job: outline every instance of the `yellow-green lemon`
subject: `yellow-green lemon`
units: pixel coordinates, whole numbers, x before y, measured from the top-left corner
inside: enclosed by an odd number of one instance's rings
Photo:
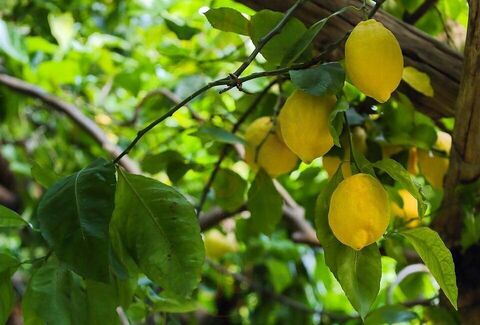
[[[281,133],[286,144],[303,162],[309,163],[316,158],[322,156],[332,148],[333,144],[333,139],[329,131],[329,116],[336,102],[335,96],[313,96],[297,89],[287,100],[279,115],[279,120]]]
[[[399,43],[391,31],[386,28],[379,22],[373,19],[369,19],[358,24],[352,31],[346,42],[345,49],[345,65],[347,74],[352,83],[361,91],[366,95],[372,97],[381,103],[385,102],[390,98],[391,94],[398,86],[402,78],[403,68],[403,56]]]
[[[204,237],[204,241],[206,256],[213,259],[218,259],[222,257],[228,253],[238,251],[238,245],[235,238],[232,234],[225,235],[216,229],[212,229],[206,233]]]
[[[285,144],[278,133],[273,130],[273,120],[269,117],[261,117],[250,124],[245,133],[246,146],[245,149],[245,160],[255,171],[259,167],[263,168],[272,178],[289,172],[295,168],[298,160],[296,156]]]
[[[390,218],[390,205],[387,192],[379,181],[371,175],[360,173],[347,178],[341,182],[332,194],[328,216],[329,225],[333,233],[338,240],[344,244],[356,250],[359,250],[373,243],[379,239],[387,229]]]
[[[419,226],[418,205],[417,201],[406,189],[399,189],[398,193],[402,199],[403,203],[403,208],[400,208],[398,204],[392,201],[391,208],[391,216],[403,218],[407,228],[413,228]]]

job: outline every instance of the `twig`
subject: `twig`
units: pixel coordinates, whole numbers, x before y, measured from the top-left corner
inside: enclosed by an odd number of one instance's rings
[[[0,83],[15,91],[40,100],[57,111],[65,114],[70,118],[86,132],[92,136],[108,153],[115,157],[119,155],[122,151],[121,148],[110,142],[108,138],[101,128],[93,121],[84,115],[78,108],[71,104],[70,104],[34,85],[17,78],[4,74],[0,74]],[[134,161],[127,157],[124,157],[119,163],[127,170],[135,173],[139,171],[139,167]]]
[[[221,166],[221,164],[226,157],[231,147],[227,144],[222,147],[218,160],[215,165],[203,190],[199,203],[197,207],[197,213],[199,216],[201,212],[211,187]],[[255,99],[240,117],[237,121],[233,126],[231,130],[232,133],[236,133],[249,115],[252,113],[263,98],[268,92],[271,88],[278,80],[276,79],[268,84],[264,89]]]
[[[375,4],[374,6],[369,13],[368,16],[369,19],[372,18],[386,0],[375,0]]]
[[[431,8],[435,6],[438,1],[439,0],[425,0],[411,15],[407,12],[404,13],[403,20],[407,23],[412,25],[414,24],[424,16]]]

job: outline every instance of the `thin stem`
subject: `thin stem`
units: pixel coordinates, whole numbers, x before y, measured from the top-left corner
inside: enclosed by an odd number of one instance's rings
[[[301,5],[308,0],[298,0],[285,14],[281,21],[267,34],[260,39],[254,50],[249,56],[242,64],[233,74],[234,76],[239,77],[251,63],[266,44],[276,35],[281,32],[283,28],[288,22],[291,17],[297,8],[301,6]]]
[[[368,17],[369,19],[373,17],[380,8],[382,5],[386,0],[376,0],[374,6],[368,15]]]

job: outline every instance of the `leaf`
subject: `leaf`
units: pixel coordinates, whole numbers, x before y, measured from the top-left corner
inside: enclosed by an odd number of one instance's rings
[[[429,75],[416,69],[416,68],[409,66],[403,69],[402,79],[415,90],[428,97],[434,97],[434,90],[431,84]]]
[[[336,95],[343,87],[345,80],[345,73],[343,68],[337,61],[332,63],[327,63],[307,69],[297,70],[291,70],[289,73],[293,83],[298,88],[314,96]]]
[[[147,154],[141,162],[141,166],[144,171],[151,174],[155,174],[163,170],[165,170],[170,163],[174,163],[176,166],[180,163],[184,163],[185,159],[179,152],[172,150],[167,150],[162,152],[154,154]]]
[[[196,301],[190,298],[182,297],[171,295],[163,293],[154,297],[153,302],[155,311],[170,313],[186,313],[194,311],[200,308],[199,307]]]
[[[240,144],[245,144],[245,141],[236,135],[221,128],[213,126],[201,126],[198,130],[190,134],[190,135],[199,137],[200,138],[223,143],[235,144],[239,143]]]
[[[244,35],[248,35],[248,28],[249,20],[236,10],[231,8],[222,7],[208,10],[205,14],[206,17],[212,26],[217,29],[227,32],[232,32],[238,34]]]
[[[424,216],[425,208],[425,204],[422,196],[418,188],[413,179],[406,169],[402,165],[395,161],[391,159],[384,159],[373,164],[374,167],[379,169],[385,172],[392,178],[397,181],[417,200],[418,204],[418,212],[420,217]]]
[[[23,313],[25,325],[48,324],[68,324],[75,325],[88,324],[87,317],[87,310],[85,294],[82,288],[81,278],[77,275],[66,268],[64,264],[59,264],[56,260],[51,260],[36,271],[31,278],[22,301],[23,305]]]
[[[16,270],[19,265],[19,261],[14,257],[8,254],[0,253],[0,324],[6,324],[9,317],[14,306],[15,298],[13,287],[11,280],[12,275]]]
[[[417,314],[409,310],[405,307],[401,305],[386,305],[375,310],[368,314],[365,320],[364,324],[366,325],[391,324],[406,322],[408,322],[418,318]]]
[[[50,169],[45,168],[41,166],[37,163],[36,162],[32,162],[31,172],[32,176],[42,187],[47,188],[54,184],[58,179],[60,177],[56,174]]]
[[[248,193],[248,199],[247,206],[251,214],[249,219],[251,224],[256,231],[266,234],[270,234],[274,230],[282,215],[282,207],[283,201],[276,189],[271,178],[266,173],[263,169],[260,169],[255,178]]]
[[[456,283],[455,268],[451,253],[443,242],[438,233],[426,227],[420,227],[400,232],[400,235],[404,236],[413,246],[438,283],[441,288],[454,307],[457,310],[457,303],[458,291]]]
[[[329,130],[332,137],[335,145],[339,147],[341,146],[340,141],[340,135],[342,134],[343,128],[345,122],[343,113],[349,109],[349,103],[342,97],[337,102],[335,106],[329,116]]]
[[[22,36],[13,28],[10,27],[4,20],[0,19],[0,52],[3,52],[11,58],[19,62],[24,63],[28,63],[28,58]]]
[[[367,315],[377,296],[380,288],[380,282],[382,274],[381,261],[381,256],[377,244],[374,243],[358,251],[344,245],[337,251],[336,258],[337,272],[336,276],[352,306],[358,311],[362,318]]]
[[[30,223],[29,223],[25,220],[17,213],[15,211],[11,210],[6,207],[2,205],[0,205],[0,228],[8,228],[12,227],[19,228],[23,227],[26,225],[30,227],[31,227]]]
[[[288,21],[279,34],[275,35],[262,49],[260,53],[273,65],[277,65],[281,63],[284,56],[290,49],[302,36],[307,29],[306,28],[301,21],[293,17]],[[261,10],[252,17],[249,24],[249,34],[254,44],[258,45],[261,39],[269,33],[272,29],[276,27],[283,18],[285,14],[269,10]]]
[[[73,17],[71,13],[67,12],[59,15],[49,14],[48,16],[48,20],[52,34],[55,38],[62,49],[67,49],[70,45],[75,36],[76,32],[74,26],[74,21]]]
[[[268,259],[265,264],[270,274],[270,280],[276,293],[280,293],[290,285],[294,280],[289,268],[288,264],[286,262],[275,259]]]
[[[218,173],[212,186],[215,192],[215,203],[219,205],[222,208],[227,211],[234,211],[244,204],[245,200],[245,194],[247,187],[247,182],[240,176],[236,173],[230,170],[225,169],[221,169]]]
[[[184,296],[189,294],[196,286],[199,280],[205,252],[196,215],[193,206],[176,190],[157,181],[143,176],[129,174],[119,169],[119,180],[115,199],[116,205],[111,224],[111,232],[118,235],[120,242],[115,244],[118,255],[124,264],[130,265],[133,263],[153,281],[169,292]]]
[[[37,212],[41,231],[43,236],[52,248],[60,260],[64,262],[77,273],[87,278],[99,281],[109,281],[109,224],[114,206],[115,180],[115,169],[113,165],[106,165],[106,160],[98,159],[89,166],[74,174],[60,180],[47,190],[40,202]]]
[[[177,37],[181,40],[189,40],[200,32],[200,29],[188,26],[187,24],[183,23],[184,24],[178,23],[173,19],[169,19],[165,17],[163,17],[163,18],[168,29],[176,34]]]

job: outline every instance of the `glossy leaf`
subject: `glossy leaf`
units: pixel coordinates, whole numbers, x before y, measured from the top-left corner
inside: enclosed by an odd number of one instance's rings
[[[299,70],[291,70],[289,73],[292,81],[296,87],[314,96],[336,95],[343,87],[345,80],[345,72],[342,66],[337,62],[332,63],[327,63],[307,69]]]
[[[19,215],[19,214],[12,210],[2,205],[0,205],[0,228],[11,228],[9,227],[20,228],[26,226],[32,227],[31,226],[31,225]]]
[[[221,128],[213,126],[202,126],[196,131],[190,134],[196,136],[200,138],[223,143],[235,144],[239,143],[240,144],[245,144],[244,140],[232,133]]]
[[[438,234],[438,233],[426,227],[420,227],[400,232],[413,246],[440,286],[451,303],[457,310],[457,303],[458,291],[456,283],[455,268],[451,252],[447,248]]]
[[[205,15],[212,26],[217,29],[227,32],[231,32],[243,35],[248,35],[248,28],[249,20],[242,15],[241,13],[234,9],[230,8],[222,7],[224,8],[217,8],[208,10]]]
[[[109,276],[109,241],[108,228],[114,206],[115,180],[115,169],[113,165],[105,165],[107,161],[99,159],[89,166],[70,176],[61,179],[46,191],[39,205],[37,213],[42,234],[54,251],[60,260],[64,262],[79,274],[85,277],[100,281],[107,281]]]
[[[200,230],[193,206],[179,193],[174,189],[153,179],[137,175],[133,175],[119,170],[119,178],[115,200],[116,205],[111,224],[111,231],[117,234],[121,243],[115,243],[118,255],[121,261],[128,266],[134,264],[153,281],[169,292],[184,296],[189,294],[197,286],[204,258],[204,248],[200,234]]]
[[[280,220],[282,215],[282,207],[283,201],[280,195],[277,191],[272,180],[262,168],[257,174],[248,192],[248,199],[247,206],[251,214],[249,221],[253,229],[264,234],[271,234]]]

